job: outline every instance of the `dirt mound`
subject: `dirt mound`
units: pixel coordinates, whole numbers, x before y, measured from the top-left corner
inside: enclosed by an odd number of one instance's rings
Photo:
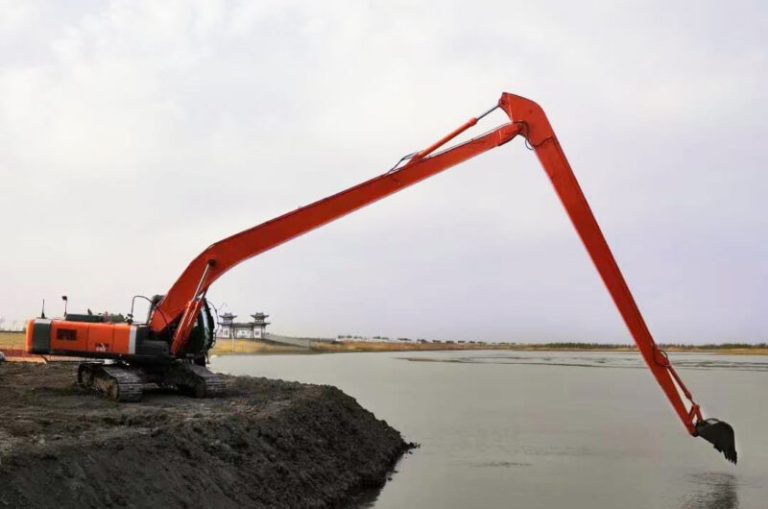
[[[337,507],[363,492],[382,485],[395,462],[408,448],[401,435],[336,388],[253,378],[229,377],[226,397],[201,401],[168,393],[148,393],[140,404],[117,404],[80,390],[74,384],[76,364],[0,364],[0,507],[220,507]]]

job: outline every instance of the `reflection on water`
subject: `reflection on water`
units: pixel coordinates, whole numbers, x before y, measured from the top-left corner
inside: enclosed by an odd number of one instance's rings
[[[737,488],[738,485],[735,476],[727,473],[711,473],[698,474],[690,476],[690,482],[697,485],[692,494],[683,501],[680,509],[738,509],[739,503]]]
[[[472,465],[479,467],[507,468],[516,467],[529,467],[533,465],[532,463],[526,462],[498,461],[489,461],[485,462],[477,462]]]
[[[473,355],[468,356],[458,355],[447,357],[401,357],[401,359],[413,362],[432,362],[474,364],[494,364],[559,366],[565,367],[606,368],[625,368],[646,369],[640,355],[636,353],[616,354],[604,357],[597,353],[543,353],[526,352],[526,354],[518,354],[500,353],[485,356]],[[710,354],[688,354],[684,356],[673,355],[673,362],[676,368],[699,369],[723,369],[745,371],[768,372],[768,358],[757,358],[753,357],[733,358],[715,357]]]

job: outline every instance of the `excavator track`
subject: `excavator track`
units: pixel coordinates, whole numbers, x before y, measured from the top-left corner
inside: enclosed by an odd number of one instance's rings
[[[78,370],[78,382],[82,387],[100,392],[116,402],[136,402],[141,400],[143,393],[144,379],[140,372],[127,366],[115,365],[109,365],[98,363],[81,363]]]
[[[175,365],[168,370],[165,377],[165,382],[174,384],[183,392],[197,398],[214,397],[218,396],[224,393],[226,389],[226,384],[223,378],[207,369],[206,367],[189,363]]]
[[[185,362],[174,363],[158,367],[138,366],[123,364],[109,364],[89,362],[80,364],[77,377],[78,384],[82,387],[99,392],[111,399],[120,402],[136,402],[142,400],[144,385],[149,384],[153,387],[175,387],[182,393],[197,398],[216,397],[222,395],[226,390],[227,386],[224,379],[203,366]]]
[[[205,393],[203,397],[214,397],[222,395],[226,389],[226,384],[223,378],[217,374],[212,372],[203,366],[195,365],[191,365],[190,367],[192,371],[201,383],[205,385]]]

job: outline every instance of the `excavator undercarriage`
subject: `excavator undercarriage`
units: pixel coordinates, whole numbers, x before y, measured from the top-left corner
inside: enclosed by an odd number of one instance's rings
[[[141,400],[145,388],[175,389],[184,394],[199,398],[219,396],[224,393],[226,386],[224,379],[203,366],[184,361],[177,361],[172,363],[137,365],[121,362],[108,363],[100,362],[84,362],[79,365],[77,379],[78,384],[83,388],[95,390],[116,401],[123,402],[135,402]]]

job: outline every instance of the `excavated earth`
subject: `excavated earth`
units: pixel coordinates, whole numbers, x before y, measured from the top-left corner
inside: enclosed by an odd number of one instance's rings
[[[216,399],[194,399],[163,391],[148,392],[141,403],[117,404],[75,386],[76,363],[0,363],[0,507],[31,507],[90,508],[113,507],[221,508],[260,507],[345,507],[383,485],[398,458],[411,447],[399,433],[336,388],[245,377],[227,377],[227,395]]]

